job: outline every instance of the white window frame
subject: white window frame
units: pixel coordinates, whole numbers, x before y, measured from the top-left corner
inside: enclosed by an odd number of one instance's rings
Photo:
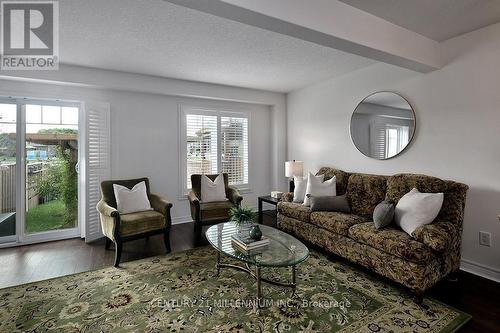
[[[187,186],[187,167],[186,134],[186,115],[191,114],[198,115],[217,116],[217,172],[220,172],[222,155],[221,132],[221,117],[229,117],[246,118],[248,121],[248,163],[247,167],[248,173],[248,182],[244,184],[231,185],[232,187],[237,188],[240,192],[245,193],[251,192],[251,168],[250,161],[252,160],[251,137],[251,113],[247,110],[236,108],[227,109],[227,107],[211,107],[209,108],[183,104],[179,104],[179,156],[179,195],[178,199],[186,199],[186,196],[190,190]]]

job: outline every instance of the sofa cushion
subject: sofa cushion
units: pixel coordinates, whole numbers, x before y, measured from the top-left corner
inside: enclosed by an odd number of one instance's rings
[[[388,228],[377,230],[372,222],[365,223],[357,224],[349,228],[348,237],[356,241],[370,246],[384,252],[404,259],[416,263],[424,263],[437,257],[436,256],[431,249],[431,248],[422,243],[411,238],[408,234],[401,230],[393,228]]]
[[[469,187],[464,184],[452,181],[442,180],[438,178],[419,174],[398,174],[388,178],[387,183],[387,189],[386,198],[396,204],[401,198],[413,188],[417,188],[420,192],[427,193],[436,193],[443,192],[444,196],[443,205],[436,219],[440,221],[450,221],[456,225],[462,223],[465,203],[466,193]]]
[[[287,202],[278,202],[278,212],[285,216],[297,219],[304,222],[310,222],[310,216],[311,212],[310,208],[303,205],[299,203]]]
[[[367,219],[353,214],[348,213],[334,212],[317,211],[311,213],[310,219],[310,223],[335,233],[345,236],[347,236],[350,227],[356,224],[362,223],[367,221]]]
[[[283,193],[283,194],[280,200],[280,201],[285,202],[293,202],[294,196],[294,192],[287,192]]]
[[[126,236],[135,235],[147,232],[161,229],[165,227],[165,220],[164,216],[160,213],[155,211],[145,211],[141,212],[137,212],[128,214],[124,214],[120,215],[120,232],[122,236]]]
[[[387,198],[393,202],[396,203],[407,193],[414,188],[416,188],[423,193],[433,193],[446,192],[447,188],[447,182],[438,178],[424,175],[414,174],[396,174],[398,175],[390,176],[387,180]]]
[[[387,177],[385,176],[362,174],[352,174],[349,178],[347,189],[347,198],[350,203],[352,212],[354,214],[368,218],[372,217],[375,207],[382,201],[383,201],[386,195],[386,181]]]
[[[418,241],[423,243],[434,250],[441,253],[446,252],[450,250],[454,247],[460,248],[460,236],[456,226],[450,222],[438,221],[431,224],[425,225],[418,228],[412,233],[412,237]]]
[[[339,169],[337,169],[329,167],[321,167],[319,171],[318,171],[316,175],[324,175],[324,179],[325,181],[331,179],[334,175],[336,178],[336,195],[344,195],[346,192],[349,176],[350,174]]]

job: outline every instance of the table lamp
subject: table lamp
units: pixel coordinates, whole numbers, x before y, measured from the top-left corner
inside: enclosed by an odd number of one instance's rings
[[[294,176],[301,177],[303,177],[303,161],[299,161],[293,160],[291,161],[286,161],[285,164],[285,176],[290,179],[289,180],[289,191],[292,192],[294,191]]]

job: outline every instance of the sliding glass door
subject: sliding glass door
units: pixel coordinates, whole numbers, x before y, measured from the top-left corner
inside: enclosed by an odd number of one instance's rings
[[[79,104],[28,100],[16,100],[15,103],[0,104],[0,161],[1,165],[0,184],[0,242],[14,242],[18,243],[43,241],[74,237],[80,235],[78,223],[78,175],[77,171],[79,144],[78,136],[79,122]]]

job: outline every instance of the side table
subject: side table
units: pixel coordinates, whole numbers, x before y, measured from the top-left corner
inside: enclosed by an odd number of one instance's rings
[[[263,215],[273,216],[271,217],[275,218],[277,213],[277,205],[280,200],[272,197],[270,196],[259,196],[258,199],[258,223],[261,224],[263,223]],[[272,213],[267,212],[269,211],[263,211],[263,204],[264,202],[276,206],[276,210]]]

